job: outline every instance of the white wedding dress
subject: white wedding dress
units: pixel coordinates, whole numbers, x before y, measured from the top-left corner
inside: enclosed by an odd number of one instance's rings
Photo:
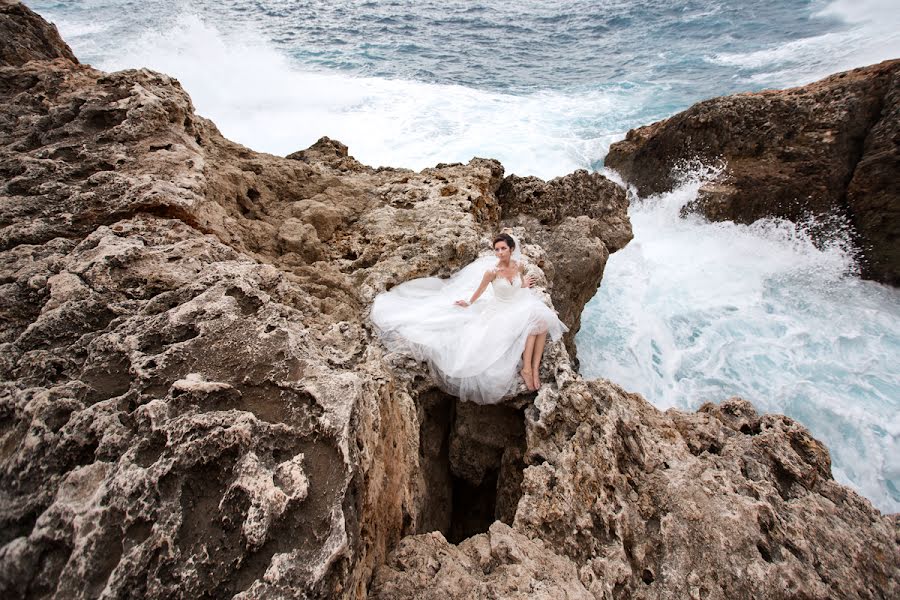
[[[488,256],[473,262],[448,279],[424,278],[409,281],[377,296],[372,307],[371,316],[385,346],[391,351],[407,353],[427,363],[436,382],[445,391],[462,399],[482,404],[496,403],[516,390],[527,336],[546,330],[550,339],[558,340],[567,329],[553,310],[546,306],[531,289],[522,287],[522,277],[517,274],[512,281],[498,275],[477,301],[468,308],[453,305],[455,300],[469,298],[480,284],[485,272],[496,267],[498,259]]]

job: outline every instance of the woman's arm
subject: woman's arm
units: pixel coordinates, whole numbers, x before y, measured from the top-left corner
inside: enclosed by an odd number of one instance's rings
[[[469,301],[461,300],[457,300],[454,304],[458,306],[467,307],[474,303],[484,291],[489,283],[493,280],[496,275],[495,271],[486,271],[479,286]]]

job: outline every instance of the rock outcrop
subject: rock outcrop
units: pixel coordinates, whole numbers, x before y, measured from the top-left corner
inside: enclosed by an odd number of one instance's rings
[[[17,0],[0,0],[0,65],[21,65],[30,60],[49,60],[60,58],[74,63],[78,62],[70,48],[60,37],[56,28],[39,17],[26,6]]]
[[[373,585],[369,597],[375,599],[414,598],[421,600],[435,600],[465,598],[497,598],[524,600],[554,600],[563,598],[571,600],[590,600],[594,598],[580,582],[574,562],[551,552],[539,539],[530,539],[497,520],[486,533],[472,536],[457,546],[448,543],[440,533],[436,532],[405,538],[391,556],[389,564],[381,569]]]
[[[198,116],[176,80],[144,69],[107,74],[39,51],[0,68],[0,595],[5,598],[295,598],[434,597],[436,590],[465,597],[711,597],[891,597],[899,592],[897,522],[831,479],[827,451],[789,418],[757,415],[740,400],[694,414],[664,413],[604,381],[582,381],[562,344],[549,346],[542,369],[545,385],[537,395],[524,389],[498,407],[463,404],[435,388],[423,367],[404,355],[383,353],[366,319],[377,293],[414,277],[450,274],[489,248],[490,237],[503,223],[520,236],[533,270],[575,328],[585,299],[597,288],[606,257],[631,237],[622,194],[599,176],[579,173],[551,182],[506,178],[498,162],[482,159],[415,172],[361,166],[343,145],[327,138],[287,158],[257,153],[224,139],[212,123]],[[0,12],[23,37],[54,30],[27,11]],[[25,38],[18,48],[45,47]]]
[[[256,153],[223,139],[213,124],[197,116],[177,80],[145,70],[105,74],[47,50],[66,47],[51,26],[17,3],[0,12],[4,31],[17,32],[10,47],[25,49],[0,68],[0,170],[4,177],[0,203],[0,315],[0,411],[3,415],[0,589],[5,597],[216,596],[363,597],[373,569],[404,534],[440,529],[460,540],[493,521],[496,504],[512,523],[523,454],[497,446],[498,440],[525,442],[519,408],[460,409],[432,386],[420,366],[396,356],[383,359],[366,320],[367,310],[378,291],[418,276],[449,275],[487,249],[502,212],[496,196],[504,171],[497,161],[475,159],[467,165],[443,165],[421,172],[363,167],[340,143],[326,138],[287,159]],[[485,488],[483,516],[467,518],[460,499],[453,519],[454,485]],[[510,422],[508,436],[481,440],[475,426],[485,420]],[[546,378],[568,358],[558,346],[547,351]],[[419,430],[432,425],[440,433],[433,455]],[[518,231],[537,258],[545,251]],[[595,290],[600,275],[581,284]],[[552,287],[536,263],[531,268]]]
[[[749,403],[738,399],[703,406],[697,413],[660,412],[640,398],[604,381],[583,381],[569,373],[559,374],[556,388],[543,390],[525,412],[527,443],[522,491],[512,528],[514,536],[499,524],[453,548],[434,533],[406,539],[376,573],[371,595],[376,598],[582,598],[660,598],[891,598],[900,590],[898,520],[874,514],[869,503],[831,478],[829,452],[795,421],[780,415],[757,415]]]
[[[900,286],[900,189],[896,175],[900,170],[900,150],[897,143],[898,115],[900,111],[900,59],[835,75],[804,87],[735,95],[704,101],[664,121],[630,131],[624,141],[612,145],[605,162],[645,195],[671,190],[678,181],[678,173],[696,160],[707,164],[725,162],[726,168],[719,180],[702,188],[693,207],[710,219],[749,223],[764,217],[779,217],[799,222],[811,221],[818,237],[828,236],[846,220],[854,226],[862,252],[864,276]]]

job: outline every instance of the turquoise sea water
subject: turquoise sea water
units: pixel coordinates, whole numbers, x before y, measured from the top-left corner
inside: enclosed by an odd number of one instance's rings
[[[212,118],[225,135],[256,150],[285,154],[308,146],[323,134],[342,140],[363,163],[418,168],[480,156],[499,158],[509,172],[550,178],[580,168],[601,169],[609,145],[632,127],[667,117],[699,100],[728,93],[804,84],[834,72],[900,56],[900,11],[892,0],[727,2],[708,0],[636,3],[623,0],[498,2],[221,0],[169,1],[74,0],[26,2],[56,24],[81,60],[106,70],[147,66],[176,76],[190,93],[200,114]],[[632,199],[635,241],[610,259],[601,289],[586,310],[578,344],[585,375],[606,377],[643,394],[657,406],[686,408],[740,394],[765,411],[783,412],[800,420],[831,448],[836,478],[855,487],[886,512],[900,509],[900,292],[855,278],[852,256],[840,244],[817,250],[799,227],[770,221],[749,227],[678,218],[676,210],[696,193],[697,181],[690,182],[662,198]]]

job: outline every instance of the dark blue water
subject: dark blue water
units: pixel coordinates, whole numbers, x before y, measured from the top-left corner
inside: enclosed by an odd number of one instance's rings
[[[835,72],[900,56],[900,11],[895,0],[630,2],[622,0],[541,2],[201,0],[191,2],[76,0],[64,2],[33,1],[27,4],[57,24],[79,58],[105,70],[147,66],[179,77],[200,113],[213,119],[225,135],[257,150],[283,154],[307,147],[323,134],[342,140],[363,163],[418,168],[484,156],[501,159],[508,172],[553,177],[580,168],[601,168],[610,143],[622,138],[628,129],[664,118],[702,99],[731,93],[803,84]],[[662,407],[696,408],[702,402],[741,394],[766,411],[784,412],[800,420],[830,446],[836,478],[859,489],[884,510],[900,511],[900,292],[852,277],[852,257],[839,247],[815,248],[800,228],[772,222],[748,227],[680,219],[676,210],[697,192],[691,184],[667,197],[633,205],[634,242],[610,259],[599,295],[587,306],[578,343],[585,374],[610,378]]]
[[[69,22],[93,23],[110,20],[108,32],[113,39],[134,36],[147,27],[161,27],[189,11],[226,32],[238,29],[255,29],[271,44],[305,66],[359,75],[468,86],[477,89],[526,93],[544,89],[577,91],[592,86],[630,81],[678,87],[685,101],[744,89],[739,81],[757,73],[755,68],[734,68],[708,61],[714,55],[764,51],[788,42],[849,30],[850,26],[832,14],[814,17],[826,5],[808,1],[782,3],[758,1],[734,3],[703,1],[637,3],[629,1],[523,2],[239,2],[219,2],[32,2],[36,9]]]

